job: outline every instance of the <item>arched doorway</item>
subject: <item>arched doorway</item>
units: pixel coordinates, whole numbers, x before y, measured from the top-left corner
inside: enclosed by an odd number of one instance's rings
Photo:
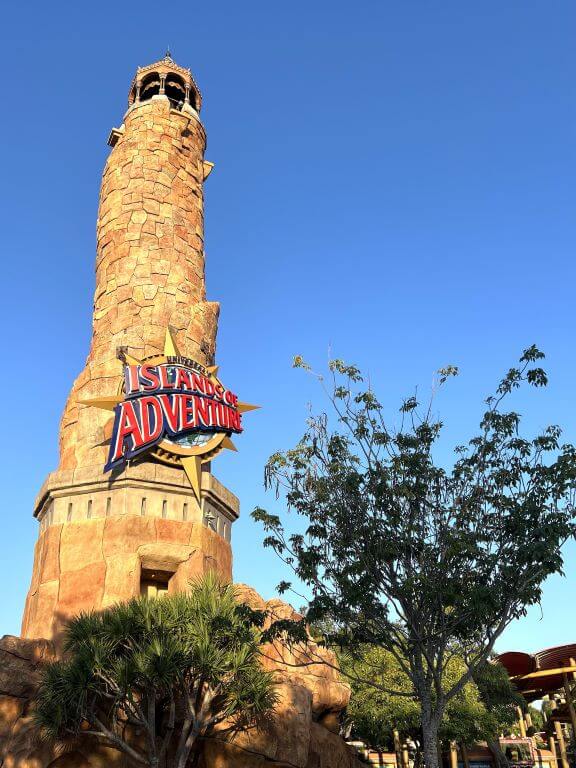
[[[150,73],[142,82],[140,92],[140,100],[143,101],[151,99],[153,95],[158,95],[160,92],[160,76],[156,73]]]

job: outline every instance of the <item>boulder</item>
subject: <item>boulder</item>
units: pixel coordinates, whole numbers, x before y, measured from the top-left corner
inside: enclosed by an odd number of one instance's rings
[[[47,641],[28,640],[12,636],[6,636],[0,639],[0,765],[4,768],[44,768],[54,758],[47,746],[39,743],[30,713],[30,703],[34,696],[38,685],[41,663],[54,657],[53,645]]]
[[[314,720],[321,720],[330,713],[339,713],[346,708],[350,697],[350,686],[341,679],[335,654],[331,651],[318,645],[310,638],[306,645],[288,646],[278,641],[265,646],[262,651],[265,667],[276,673],[277,677],[293,685],[300,685],[311,693],[311,709]],[[246,585],[236,585],[239,600],[255,610],[265,611],[269,615],[265,626],[269,626],[274,620],[287,619],[296,621],[303,618],[288,604],[276,598],[265,602],[254,589]]]
[[[26,700],[33,696],[38,683],[41,662],[54,658],[54,649],[51,642],[43,640],[30,640],[8,635],[0,638],[0,695]]]

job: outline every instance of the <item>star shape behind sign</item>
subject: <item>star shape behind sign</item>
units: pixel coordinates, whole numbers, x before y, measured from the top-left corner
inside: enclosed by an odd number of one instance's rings
[[[179,460],[199,501],[201,497],[202,464],[209,460],[201,455],[179,456]],[[114,411],[117,405],[124,400],[124,394],[121,392],[115,396],[102,397],[77,401],[81,404],[109,411]],[[172,329],[168,326],[166,331],[163,354],[164,358],[181,356],[176,343]],[[144,362],[123,351],[121,358],[126,365],[140,365]],[[236,447],[228,435],[224,435],[218,448],[236,451]],[[236,405],[237,411],[241,413],[257,409],[260,407],[239,401]],[[206,366],[205,370],[213,382],[217,383],[218,366]]]

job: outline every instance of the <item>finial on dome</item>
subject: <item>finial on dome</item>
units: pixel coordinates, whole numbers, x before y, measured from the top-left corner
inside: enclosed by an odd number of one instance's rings
[[[172,61],[173,61],[170,49],[170,47],[169,45],[166,51],[165,56],[164,58],[169,60]]]

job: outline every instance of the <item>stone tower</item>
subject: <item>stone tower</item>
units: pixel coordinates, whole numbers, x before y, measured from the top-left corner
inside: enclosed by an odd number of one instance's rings
[[[178,354],[213,367],[219,305],[206,300],[203,240],[203,184],[213,165],[205,161],[206,134],[200,119],[201,95],[190,71],[176,65],[169,54],[162,60],[138,70],[129,92],[128,109],[120,128],[112,129],[108,142],[112,149],[103,174],[97,224],[96,284],[91,347],[84,369],[75,381],[64,410],[60,430],[60,462],[57,470],[48,476],[36,500],[34,514],[40,525],[31,583],[23,618],[22,635],[29,638],[52,637],[64,619],[81,610],[96,609],[144,592],[184,590],[190,578],[210,568],[231,580],[231,525],[238,515],[238,500],[207,471],[201,474],[201,492],[194,493],[184,470],[175,462],[164,464],[150,457],[129,464],[119,472],[103,472],[112,428],[111,413],[82,404],[89,400],[117,396],[122,386],[122,361],[125,352],[138,359],[163,354],[168,327]]]

